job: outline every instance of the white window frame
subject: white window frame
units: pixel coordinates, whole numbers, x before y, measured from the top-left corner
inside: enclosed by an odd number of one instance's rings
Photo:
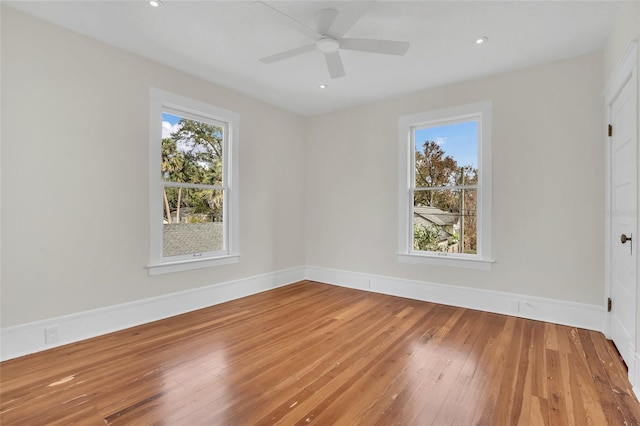
[[[492,159],[492,101],[485,101],[399,117],[398,126],[399,154],[399,196],[398,261],[404,263],[412,263],[489,270],[494,262],[491,256]],[[415,251],[413,247],[413,192],[415,188],[415,151],[414,130],[423,127],[473,120],[477,120],[479,125],[478,156],[477,212],[477,237],[478,245],[476,254],[450,253]]]
[[[238,244],[239,238],[239,217],[238,168],[239,114],[222,108],[155,88],[150,88],[149,188],[150,260],[147,266],[150,275],[169,273],[202,268],[238,262],[240,257]],[[165,183],[161,176],[162,112],[169,113],[190,119],[211,122],[225,128],[223,143],[223,178],[222,187],[224,196],[223,203],[224,250],[214,252],[196,253],[169,259],[163,256],[163,228],[162,191]]]

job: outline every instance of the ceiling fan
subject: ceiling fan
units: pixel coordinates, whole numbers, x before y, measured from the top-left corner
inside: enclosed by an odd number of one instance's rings
[[[345,76],[345,71],[339,51],[342,49],[401,56],[405,54],[410,46],[408,42],[374,39],[346,38],[342,37],[356,21],[347,22],[343,21],[341,25],[336,22],[339,12],[330,8],[319,10],[315,15],[317,23],[317,28],[313,29],[299,21],[264,2],[258,0],[256,3],[260,5],[277,20],[294,30],[312,39],[313,43],[265,57],[259,60],[264,63],[270,64],[299,55],[316,50],[324,54],[325,59],[330,76],[334,79]]]

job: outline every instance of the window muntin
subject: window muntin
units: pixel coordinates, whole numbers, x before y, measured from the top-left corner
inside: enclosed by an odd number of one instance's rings
[[[238,194],[237,190],[238,172],[238,138],[239,116],[231,111],[156,89],[151,89],[150,145],[150,274],[173,272],[238,261]]]
[[[491,259],[491,147],[492,107],[489,101],[404,116],[399,118],[398,138],[399,142],[399,245],[398,260],[405,263],[421,263],[479,269],[490,269]],[[457,135],[463,133],[475,136],[462,141]]]

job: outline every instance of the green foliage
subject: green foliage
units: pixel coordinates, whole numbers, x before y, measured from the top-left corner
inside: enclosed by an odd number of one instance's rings
[[[186,222],[189,223],[201,223],[210,222],[210,220],[207,220],[208,218],[201,215],[190,215],[186,217]]]
[[[440,228],[435,225],[427,226],[418,224],[414,224],[414,233],[413,246],[414,250],[425,251],[444,251],[444,247],[439,244],[440,240]]]

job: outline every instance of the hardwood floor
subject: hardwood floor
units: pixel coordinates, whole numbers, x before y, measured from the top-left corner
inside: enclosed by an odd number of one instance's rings
[[[640,405],[631,391],[626,372],[613,346],[598,332],[336,287],[312,282],[300,283],[164,320],[9,361],[0,364],[0,424],[5,425],[103,424],[228,425],[553,425],[615,425],[640,424]]]

